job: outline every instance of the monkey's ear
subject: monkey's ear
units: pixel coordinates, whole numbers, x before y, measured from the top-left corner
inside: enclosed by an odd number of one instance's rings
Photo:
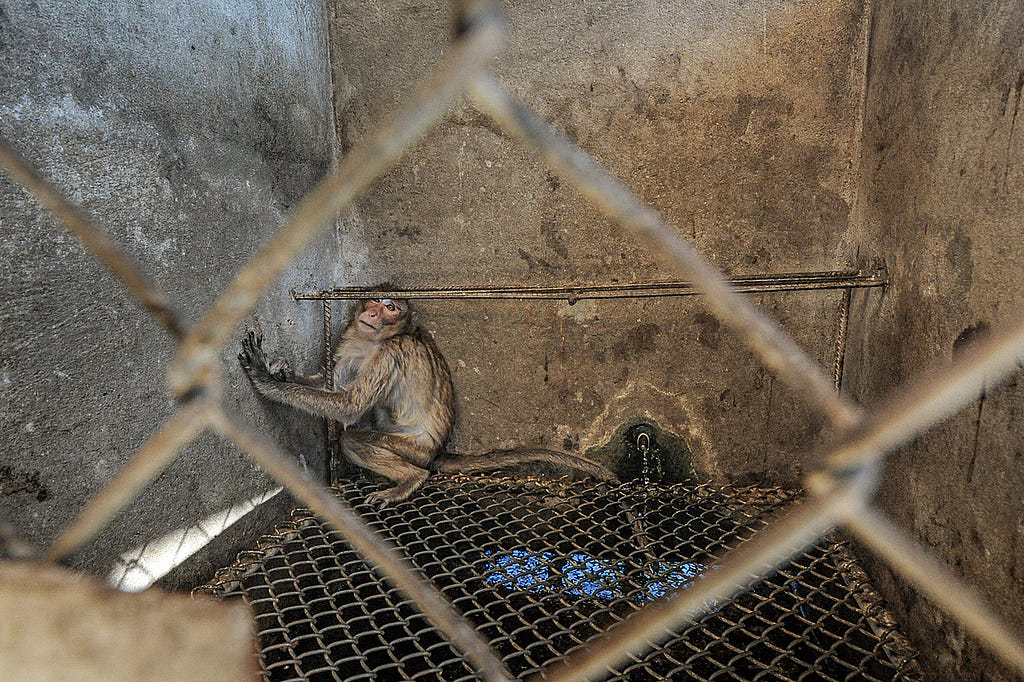
[[[406,326],[409,331],[413,331],[418,330],[420,326],[419,313],[417,309],[406,301],[405,318],[406,316]]]

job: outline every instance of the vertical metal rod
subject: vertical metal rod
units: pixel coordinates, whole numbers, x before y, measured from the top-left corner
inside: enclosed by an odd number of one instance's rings
[[[835,347],[834,382],[836,393],[841,393],[843,376],[844,370],[849,318],[852,296],[852,288],[847,288],[844,292],[843,297],[840,303],[840,315]]]
[[[331,301],[324,299],[323,304],[323,328],[324,360],[323,367],[325,386],[328,390],[334,390],[334,379],[332,325],[332,312]],[[334,485],[336,481],[336,473],[338,464],[336,447],[337,433],[337,423],[330,419],[325,419],[325,450],[327,457],[329,469],[326,478],[329,485]]]

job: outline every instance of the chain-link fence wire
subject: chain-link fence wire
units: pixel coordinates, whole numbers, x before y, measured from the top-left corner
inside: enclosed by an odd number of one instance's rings
[[[469,622],[353,511],[322,486],[306,479],[291,458],[247,427],[222,404],[223,383],[217,352],[266,289],[311,240],[466,94],[505,131],[538,153],[546,165],[664,257],[673,270],[703,292],[706,307],[737,334],[779,378],[786,382],[829,419],[840,435],[816,457],[821,466],[805,480],[813,497],[792,507],[784,516],[731,552],[696,588],[668,601],[654,602],[610,628],[586,650],[575,653],[545,672],[552,680],[598,677],[658,639],[659,634],[693,621],[708,599],[725,601],[750,584],[752,575],[769,572],[840,524],[969,629],[1007,663],[1024,672],[1024,645],[987,604],[871,503],[885,454],[970,403],[985,387],[1014,373],[1024,353],[1024,320],[1018,318],[962,355],[952,366],[903,385],[867,415],[835,392],[832,379],[773,321],[730,287],[723,276],[661,217],[487,74],[486,63],[500,51],[504,28],[494,4],[486,0],[456,0],[456,37],[447,56],[398,111],[342,158],[336,171],[311,191],[277,235],[238,274],[197,326],[189,327],[160,289],[74,205],[42,178],[6,143],[0,143],[0,164],[73,231],[168,330],[179,349],[168,375],[168,387],[181,404],[177,412],[147,441],[46,552],[45,559],[56,562],[89,540],[173,460],[179,450],[209,428],[238,446],[299,499],[337,528],[360,554],[408,596],[486,679],[508,679],[509,673]]]

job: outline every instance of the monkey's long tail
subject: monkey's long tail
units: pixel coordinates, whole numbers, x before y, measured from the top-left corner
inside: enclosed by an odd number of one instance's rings
[[[516,448],[507,450],[498,450],[479,455],[465,455],[447,452],[433,462],[432,469],[440,473],[469,473],[503,468],[531,462],[544,462],[567,468],[581,471],[599,480],[606,481],[617,481],[616,476],[606,468],[583,458],[556,451],[537,448]]]

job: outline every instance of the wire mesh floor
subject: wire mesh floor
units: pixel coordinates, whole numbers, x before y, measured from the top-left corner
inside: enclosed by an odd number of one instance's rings
[[[365,504],[365,495],[388,485],[357,478],[333,488],[409,558],[477,628],[515,676],[532,676],[644,605],[690,587],[732,546],[755,533],[796,495],[786,490],[746,487],[649,486],[435,475],[411,500],[380,511]],[[382,580],[343,540],[310,512],[302,509],[196,592],[223,598],[243,598],[254,612],[262,669],[269,680],[477,680],[460,655],[408,600]],[[625,680],[919,680],[914,651],[897,629],[841,538],[829,537],[728,604],[706,603],[707,614],[607,676]]]

